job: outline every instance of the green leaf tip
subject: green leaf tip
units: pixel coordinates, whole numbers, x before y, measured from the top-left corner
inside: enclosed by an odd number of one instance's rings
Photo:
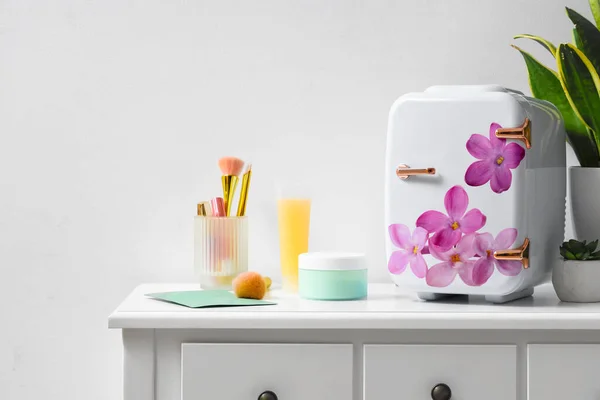
[[[554,56],[555,56],[556,52],[556,46],[549,41],[538,36],[529,34],[520,34],[513,37],[515,39],[521,39],[519,38],[529,39],[535,41],[541,45],[547,50]]]
[[[597,27],[600,27],[600,0],[589,0],[589,2],[590,8],[594,17],[595,21]]]

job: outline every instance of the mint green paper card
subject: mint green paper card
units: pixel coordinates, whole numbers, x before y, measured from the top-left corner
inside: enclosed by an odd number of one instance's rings
[[[224,290],[200,290],[196,291],[182,291],[155,293],[146,294],[146,296],[156,299],[165,301],[181,305],[192,308],[208,308],[225,307],[248,306],[273,305],[277,303],[261,300],[257,300],[241,298],[236,297],[232,292]]]

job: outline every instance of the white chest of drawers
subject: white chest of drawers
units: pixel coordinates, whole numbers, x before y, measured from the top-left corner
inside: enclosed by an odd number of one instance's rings
[[[492,305],[475,298],[433,303],[421,302],[411,295],[401,293],[391,284],[370,284],[368,300],[345,302],[308,301],[274,291],[270,297],[279,303],[275,306],[195,310],[145,298],[144,293],[197,289],[192,285],[141,285],[109,316],[109,327],[123,329],[124,357],[124,400],[191,400],[208,399],[231,400],[255,400],[269,390],[280,400],[345,400],[432,399],[432,388],[441,383],[448,386],[453,400],[600,400],[600,305],[559,303],[550,286],[539,287],[534,297],[503,305]],[[433,398],[440,400],[448,398],[447,387],[439,385]],[[275,398],[264,394],[263,399]]]

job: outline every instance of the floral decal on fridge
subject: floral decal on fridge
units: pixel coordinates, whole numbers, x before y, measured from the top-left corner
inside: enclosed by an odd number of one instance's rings
[[[492,256],[495,250],[511,248],[519,234],[515,228],[505,228],[494,238],[492,234],[480,231],[485,227],[487,218],[479,208],[469,208],[469,198],[465,189],[458,184],[447,191],[444,198],[445,213],[435,210],[427,210],[418,217],[413,232],[405,224],[391,224],[388,229],[391,241],[397,249],[392,253],[388,262],[388,269],[393,274],[402,274],[410,265],[410,269],[416,277],[426,279],[427,284],[434,287],[447,287],[458,277],[468,286],[481,286],[487,282],[497,268],[500,275],[515,276],[521,272],[522,266],[519,261],[507,261],[497,260]],[[501,193],[510,189],[512,178],[511,170],[519,166],[525,155],[525,151],[520,145],[495,137],[495,131],[502,127],[496,123],[491,123],[489,131],[489,138],[479,134],[472,134],[466,144],[467,151],[477,160],[470,165],[465,174],[465,183],[470,186],[482,186],[489,182],[491,190],[496,193]],[[424,254],[430,254],[437,262],[431,266],[427,265]]]

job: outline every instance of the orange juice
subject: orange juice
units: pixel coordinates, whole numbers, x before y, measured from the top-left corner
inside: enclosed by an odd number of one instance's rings
[[[308,252],[311,201],[308,199],[284,198],[278,200],[278,213],[280,244],[280,255],[283,286],[284,290],[289,291],[297,291],[298,276],[298,255]]]

